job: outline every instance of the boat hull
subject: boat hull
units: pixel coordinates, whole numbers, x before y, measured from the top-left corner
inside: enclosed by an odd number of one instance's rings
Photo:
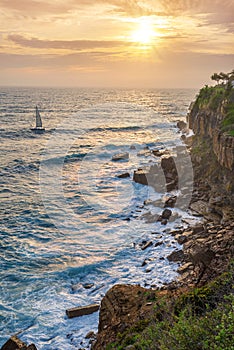
[[[30,130],[36,134],[43,134],[45,132],[45,128],[30,128],[32,129]]]

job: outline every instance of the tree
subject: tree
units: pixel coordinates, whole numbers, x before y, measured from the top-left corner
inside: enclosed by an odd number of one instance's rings
[[[229,75],[225,73],[221,72],[220,71],[219,77],[221,78],[219,79],[223,81],[223,84],[226,84],[227,83],[229,79]]]
[[[217,82],[219,85],[220,78],[219,74],[215,73],[211,76],[211,80],[213,80]]]

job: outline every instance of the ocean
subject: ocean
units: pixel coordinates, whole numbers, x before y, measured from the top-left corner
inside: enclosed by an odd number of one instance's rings
[[[116,283],[139,284],[146,287],[159,286],[176,278],[178,265],[167,260],[169,254],[180,247],[169,232],[184,225],[183,219],[191,218],[187,208],[173,208],[174,219],[165,226],[158,222],[150,223],[143,219],[146,212],[161,213],[164,205],[157,207],[150,204],[153,200],[159,200],[168,195],[165,191],[158,194],[153,188],[132,182],[134,170],[157,163],[161,159],[152,155],[151,150],[160,149],[173,153],[177,146],[184,147],[176,125],[177,120],[184,120],[190,103],[195,98],[196,90],[123,89],[25,88],[1,87],[0,92],[0,144],[1,154],[0,177],[1,220],[0,237],[0,347],[12,335],[19,332],[19,337],[27,343],[35,343],[39,350],[66,350],[89,347],[84,337],[90,330],[97,331],[98,313],[68,320],[65,310],[72,307],[99,303],[107,290]],[[46,132],[37,136],[29,129],[35,125],[35,105],[39,108]],[[141,243],[150,240],[161,245],[142,250]],[[130,156],[126,159],[113,162],[112,157],[123,152]],[[126,171],[130,174],[130,178],[117,178]],[[141,265],[146,258],[147,265]],[[188,159],[188,168],[190,172],[189,154]]]

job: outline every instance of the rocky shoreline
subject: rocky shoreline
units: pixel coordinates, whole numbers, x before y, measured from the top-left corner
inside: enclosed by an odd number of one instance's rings
[[[180,266],[178,269],[179,276],[177,280],[170,283],[159,288],[147,289],[139,286],[127,285],[117,285],[110,289],[102,301],[100,313],[98,334],[91,341],[93,350],[99,350],[106,349],[107,344],[115,341],[118,334],[123,332],[130,328],[133,324],[143,320],[147,320],[152,312],[152,307],[151,298],[155,297],[156,292],[158,298],[167,295],[181,294],[195,287],[200,287],[205,285],[226,271],[228,265],[234,256],[234,222],[230,221],[226,223],[217,223],[210,220],[205,220],[204,224],[198,224],[182,230],[180,229],[171,232],[177,242],[182,245],[182,250],[176,250],[168,256],[169,261],[179,262]],[[129,346],[128,350],[135,349]]]
[[[166,295],[168,299],[173,298],[199,287],[205,286],[226,271],[234,256],[234,138],[223,133],[221,129],[222,121],[225,117],[225,109],[227,102],[224,98],[219,103],[215,111],[205,108],[199,108],[197,103],[199,95],[196,102],[192,104],[191,109],[187,117],[188,126],[183,120],[177,124],[182,134],[182,138],[190,152],[194,170],[194,189],[190,205],[191,212],[203,218],[203,222],[197,225],[171,232],[177,242],[183,245],[182,249],[175,251],[167,258],[171,261],[181,262],[178,271],[180,275],[177,280],[160,288],[152,289],[145,289],[139,286],[125,285],[117,285],[110,289],[102,301],[101,305],[98,334],[92,342],[92,350],[106,350],[108,345],[121,338],[119,334],[125,334],[127,329],[132,329],[132,325],[138,325],[141,321],[142,329],[146,326],[152,312],[153,305],[152,300],[162,298]],[[173,159],[167,158],[165,167],[161,162],[165,177],[168,191],[178,188],[178,176],[173,163]],[[147,185],[155,184],[155,177],[152,170],[154,166],[149,168],[147,173],[142,169],[138,169],[134,174],[134,181]],[[137,348],[131,344],[120,349],[132,350]],[[172,197],[168,206],[174,207],[176,199]],[[234,94],[231,90],[230,99],[232,104],[234,100]],[[161,222],[166,224],[170,216],[165,220],[161,217]],[[193,129],[194,135],[190,136],[189,129]],[[156,220],[148,215],[148,219]]]

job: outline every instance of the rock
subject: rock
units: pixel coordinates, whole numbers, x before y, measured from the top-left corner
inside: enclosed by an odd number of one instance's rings
[[[132,150],[136,150],[136,146],[135,145],[131,145],[130,148]]]
[[[147,268],[146,268],[145,272],[148,273],[150,273],[152,270],[153,269],[149,267]]]
[[[207,247],[198,246],[193,248],[192,252],[189,253],[189,257],[194,266],[202,264],[204,268],[205,267],[208,267],[211,262],[215,257],[215,255],[216,255],[214,251],[208,247]]]
[[[165,157],[161,159],[161,166],[163,170],[165,176],[166,182],[166,186],[167,192],[173,191],[174,190],[178,190],[178,175],[175,162],[173,157],[171,156],[169,157]]]
[[[92,283],[85,283],[87,284],[83,284],[83,286],[85,289],[89,289],[93,287],[95,285]]]
[[[145,213],[147,214],[143,214],[142,217],[143,218],[144,218],[147,223],[153,223],[159,221],[161,221],[159,216],[157,215],[159,214]]]
[[[186,272],[188,272],[188,270],[191,270],[193,266],[194,265],[190,262],[189,262],[187,263],[186,263],[179,267],[177,271],[178,273],[182,274]]]
[[[161,150],[155,149],[157,150],[152,150],[152,154],[157,157],[160,157],[165,154],[166,151],[165,150]]]
[[[147,289],[135,285],[119,285],[117,284],[110,289],[102,300],[101,305],[98,330],[97,342],[94,346],[94,350],[102,350],[106,348],[106,343],[114,342],[118,333],[122,333],[126,330],[136,321],[140,319],[140,314],[143,307],[146,295]]]
[[[187,242],[188,241],[188,237],[185,235],[181,235],[177,237],[176,238],[177,242],[182,245],[183,244]]]
[[[172,252],[168,257],[167,255],[167,259],[171,262],[178,262],[183,260],[184,256],[184,252],[181,250],[176,251]]]
[[[167,219],[162,219],[161,221],[161,225],[167,225],[168,222]]]
[[[196,234],[204,232],[204,226],[202,225],[197,225],[193,227],[192,226],[192,230],[193,234]]]
[[[163,213],[162,214],[162,219],[167,219],[167,221],[170,217],[172,213],[173,212],[169,209],[164,209]]]
[[[176,196],[171,196],[173,197],[169,197],[165,202],[164,207],[169,207],[174,208],[175,204],[176,204],[177,198]]]
[[[133,180],[134,181],[137,183],[144,185],[148,185],[149,172],[148,174],[145,170],[141,169],[137,169],[139,170],[134,171]]]
[[[14,334],[1,348],[1,350],[37,350],[36,346],[33,344],[32,344],[28,346],[15,335]]]
[[[85,339],[95,339],[96,336],[94,332],[92,331],[91,331],[86,334]]]
[[[137,156],[142,157],[140,156],[145,156],[146,157],[151,155],[151,151],[147,148],[143,150],[142,150],[137,153]]]
[[[166,188],[167,192],[170,192],[178,189],[178,180],[173,180],[171,181],[166,183]]]
[[[155,207],[160,207],[161,205],[161,201],[160,199],[156,200],[154,200],[148,199],[144,201],[144,205],[151,205]]]
[[[144,250],[153,245],[152,241],[149,241],[141,247],[141,250]]]
[[[170,234],[173,236],[175,236],[182,233],[183,231],[181,229],[177,229],[179,230],[170,231]]]
[[[155,243],[155,247],[161,246],[163,243],[163,241],[160,241]]]
[[[143,268],[146,264],[147,266],[147,260],[145,259],[142,263],[141,267],[142,266]]]
[[[129,158],[129,153],[127,152],[123,152],[125,153],[118,153],[120,154],[113,155],[112,160],[113,161],[128,160]]]
[[[84,315],[88,315],[98,311],[100,306],[99,304],[92,304],[87,306],[81,307],[77,307],[66,310],[66,313],[69,319],[70,318],[79,317]]]
[[[187,128],[187,123],[181,120],[177,122],[177,126],[182,132],[182,130]]]
[[[204,215],[207,211],[208,203],[201,200],[194,202],[190,204],[190,208],[194,211],[202,215]]]
[[[127,172],[122,174],[121,174],[116,177],[120,178],[129,178],[130,176],[131,175]]]

